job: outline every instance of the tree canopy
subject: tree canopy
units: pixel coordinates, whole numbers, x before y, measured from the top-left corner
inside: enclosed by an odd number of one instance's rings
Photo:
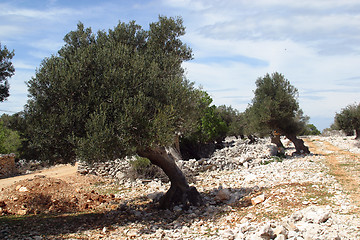
[[[5,45],[2,49],[0,42],[0,102],[1,102],[5,100],[9,97],[9,90],[10,86],[8,82],[8,78],[12,77],[15,73],[15,69],[11,61],[14,55],[14,49],[13,51],[9,51]]]
[[[353,105],[349,105],[342,109],[340,113],[336,113],[335,118],[335,125],[337,129],[342,130],[348,135],[352,135],[355,129],[356,135],[356,139],[360,139],[360,104],[351,104]]]
[[[171,145],[176,132],[180,133],[191,130],[199,105],[200,92],[184,76],[181,64],[185,61],[192,59],[192,50],[179,40],[185,32],[181,18],[159,17],[159,22],[151,23],[149,30],[144,30],[133,21],[128,23],[120,23],[113,29],[107,32],[103,31],[93,34],[91,28],[84,28],[83,24],[79,23],[76,31],[72,31],[64,37],[65,44],[56,55],[44,59],[34,78],[28,81],[30,99],[26,107],[25,116],[32,129],[32,148],[41,150],[40,159],[55,161],[61,159],[67,162],[72,161],[77,157],[89,161],[108,160],[131,154],[149,147]]]
[[[306,124],[305,128],[301,133],[301,135],[320,135],[321,133],[316,127],[314,124]]]
[[[228,129],[227,130],[227,136],[236,136],[236,137],[245,135],[244,134],[246,121],[245,123],[245,117],[244,113],[240,113],[238,110],[233,108],[234,107],[223,105],[219,105],[216,110],[220,115],[222,119],[226,124]]]
[[[226,136],[228,129],[228,125],[224,122],[215,105],[212,105],[213,100],[206,92],[202,91],[202,96],[200,102],[201,107],[198,112],[197,127],[195,131],[191,132],[190,136],[187,136],[194,144],[199,143],[206,143],[221,142]]]
[[[263,77],[258,78],[256,81],[256,89],[254,92],[254,97],[251,106],[251,118],[255,129],[264,130],[264,129],[275,130],[279,132],[284,132],[288,130],[288,124],[294,120],[299,109],[299,105],[297,101],[298,91],[281,73],[274,73],[272,74],[267,74]]]
[[[302,131],[308,118],[304,116],[297,100],[298,96],[298,90],[281,74],[276,72],[271,74],[267,74],[263,77],[261,77],[256,80],[256,88],[252,102],[247,111],[247,114],[250,127],[253,132],[259,132],[263,134],[267,133],[268,134],[273,131],[286,136],[294,143],[298,153],[307,153],[310,151],[303,144],[302,140],[296,138],[296,135]]]

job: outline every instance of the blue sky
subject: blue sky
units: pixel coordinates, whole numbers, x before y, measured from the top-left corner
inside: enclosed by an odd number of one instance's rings
[[[254,0],[250,1],[240,0],[137,0],[130,1],[120,0],[101,1],[87,0],[31,0],[0,0],[0,43],[15,51],[14,64],[17,73],[10,79],[11,91],[9,100],[0,104],[0,110],[9,113],[21,111],[27,100],[27,88],[25,82],[32,77],[43,59],[56,53],[63,44],[63,38],[68,31],[75,30],[79,20],[94,31],[112,29],[119,21],[126,22],[134,20],[145,28],[152,22],[157,21],[158,15],[181,16],[187,29],[183,41],[193,49],[194,59],[184,64],[188,78],[210,93],[216,105],[229,105],[243,112],[251,101],[257,78],[276,71],[282,73],[299,91],[299,103],[305,114],[311,117],[310,121],[320,129],[329,127],[333,120],[334,115],[347,105],[360,102],[360,1],[356,0]]]

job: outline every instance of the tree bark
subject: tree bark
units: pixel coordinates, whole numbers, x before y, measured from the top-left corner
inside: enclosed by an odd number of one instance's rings
[[[280,136],[281,135],[275,134],[271,137],[271,142],[275,144],[277,144],[275,145],[279,148],[281,148],[285,149],[285,148],[281,141]]]
[[[360,129],[356,129],[355,132],[355,139],[360,139]]]
[[[276,134],[275,130],[274,133],[271,137],[271,142],[275,144],[277,147],[277,156],[280,156],[285,155],[285,148],[281,141],[280,137],[282,136],[280,134]]]
[[[296,150],[295,154],[309,154],[310,152],[308,147],[304,145],[304,141],[301,139],[299,139],[295,136],[297,135],[289,134],[285,136],[289,139],[289,140],[293,142],[294,145]]]
[[[183,173],[176,164],[174,160],[169,156],[164,147],[158,147],[154,148],[149,148],[144,150],[138,151],[139,156],[147,158],[154,164],[160,167],[165,173],[169,178],[171,184],[170,188],[166,193],[160,200],[159,204],[161,209],[171,209],[173,206],[181,204],[188,207],[190,205],[198,206],[202,204],[202,199],[199,193],[195,187],[190,187]]]

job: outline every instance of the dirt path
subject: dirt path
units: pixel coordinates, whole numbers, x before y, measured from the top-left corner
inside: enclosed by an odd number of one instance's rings
[[[16,182],[20,181],[21,180],[33,178],[36,175],[44,175],[48,177],[61,178],[67,177],[76,174],[77,169],[77,165],[73,166],[68,164],[66,165],[61,165],[55,166],[51,168],[34,172],[30,174],[13,177],[10,178],[0,179],[0,189],[4,188],[11,185]]]
[[[356,205],[360,206],[360,194],[359,190],[360,184],[360,155],[339,148],[326,141],[318,139],[304,139],[306,143],[309,147],[311,152],[315,154],[323,155],[325,158],[325,164],[330,168],[330,174],[334,176],[344,188],[348,193]]]

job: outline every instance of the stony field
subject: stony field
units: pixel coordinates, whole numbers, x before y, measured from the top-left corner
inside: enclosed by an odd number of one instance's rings
[[[0,239],[256,239],[360,239],[360,196],[358,192],[360,181],[360,159],[359,142],[350,137],[320,137],[316,136],[303,139],[313,154],[306,156],[292,156],[293,146],[289,141],[283,140],[287,149],[285,158],[272,156],[274,151],[269,139],[261,140],[256,144],[250,145],[244,140],[227,139],[227,147],[217,151],[210,159],[179,161],[178,164],[187,175],[191,185],[195,186],[203,196],[205,205],[184,210],[182,206],[177,206],[172,210],[157,210],[155,200],[169,188],[169,183],[161,177],[154,179],[145,178],[132,180],[127,178],[129,164],[125,161],[100,166],[101,170],[80,168],[82,172],[93,172],[110,174],[113,178],[100,176],[75,174],[63,177],[48,177],[40,173],[31,178],[19,181],[0,190]]]

